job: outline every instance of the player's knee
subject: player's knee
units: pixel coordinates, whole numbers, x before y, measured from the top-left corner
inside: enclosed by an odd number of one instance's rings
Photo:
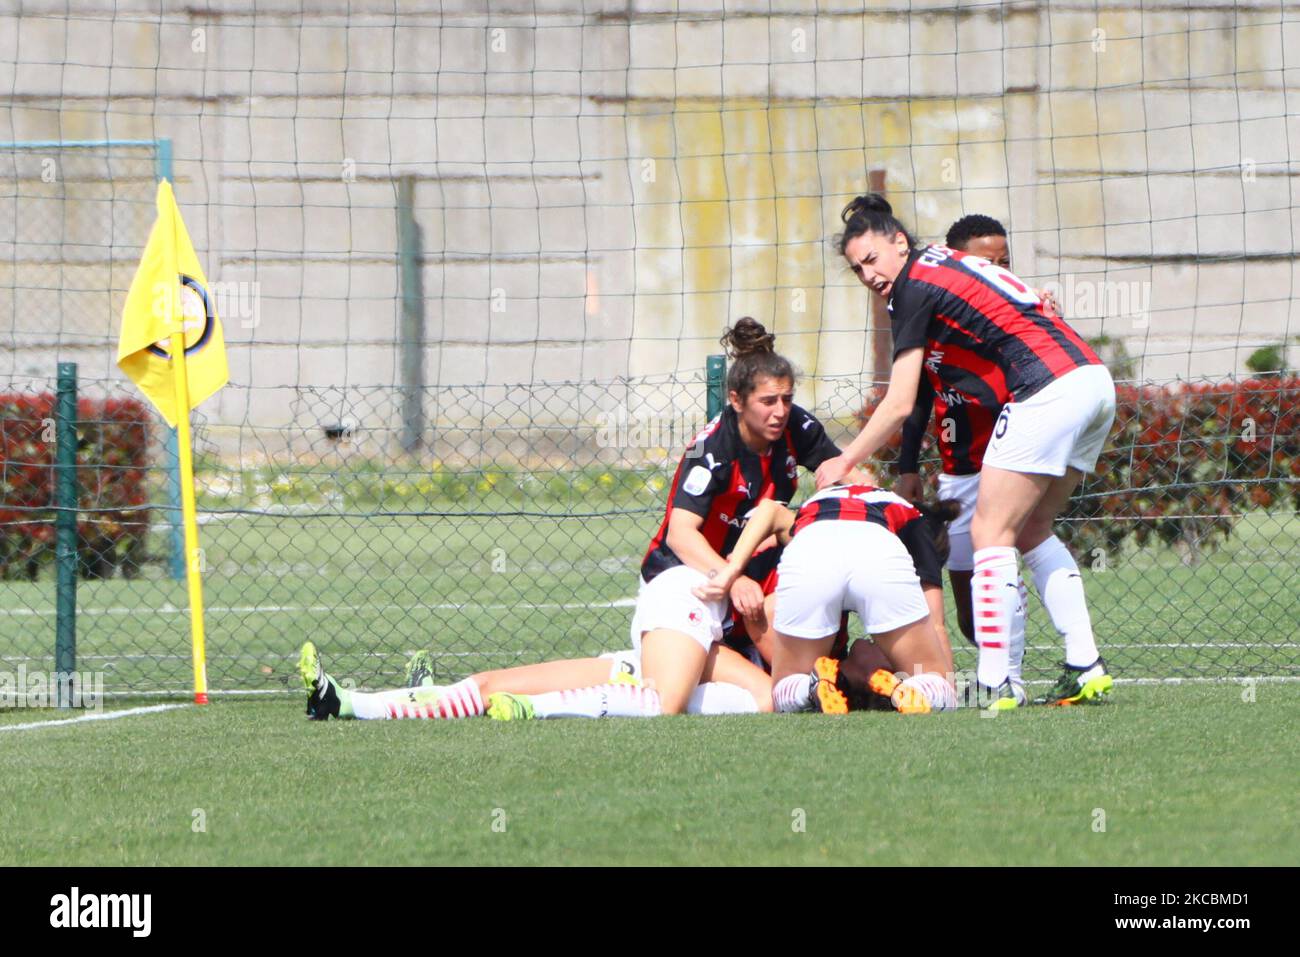
[[[1016,547],[1023,554],[1035,548],[1053,534],[1053,521],[1052,517],[1034,515],[1029,518],[1019,533],[1016,540]]]

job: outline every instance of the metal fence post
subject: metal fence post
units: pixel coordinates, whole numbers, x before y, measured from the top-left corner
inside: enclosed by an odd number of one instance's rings
[[[56,562],[57,568],[56,607],[55,682],[58,707],[70,707],[72,702],[72,683],[76,665],[76,592],[78,556],[77,523],[78,485],[76,471],[77,435],[77,367],[75,363],[63,362],[58,364],[57,397],[55,416],[55,449]]]
[[[710,421],[720,413],[726,404],[726,391],[725,387],[726,369],[726,355],[712,355],[707,358],[706,371],[708,387],[707,398],[707,416]]]

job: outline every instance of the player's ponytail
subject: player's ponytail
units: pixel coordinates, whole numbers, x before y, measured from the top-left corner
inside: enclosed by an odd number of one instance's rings
[[[730,361],[726,384],[728,391],[736,393],[742,402],[755,390],[759,378],[789,379],[793,386],[796,374],[789,360],[775,352],[775,335],[767,332],[763,325],[751,317],[746,316],[736,321],[734,325],[726,329],[720,340]]]
[[[947,525],[958,518],[961,511],[961,503],[955,499],[944,499],[933,503],[918,501],[912,503],[922,514],[942,564],[946,564],[950,550],[950,543]]]
[[[870,232],[891,238],[900,231],[907,239],[909,246],[915,246],[916,242],[911,234],[893,214],[891,205],[879,193],[870,193],[853,198],[842,210],[841,217],[845,230],[834,237],[839,254],[844,255],[847,243],[858,236]]]

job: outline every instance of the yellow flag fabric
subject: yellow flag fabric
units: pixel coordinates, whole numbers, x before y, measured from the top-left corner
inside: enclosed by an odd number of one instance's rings
[[[229,377],[222,330],[214,298],[195,253],[169,183],[163,179],[157,189],[157,217],[126,299],[116,362],[153,403],[171,426],[178,422],[171,356],[171,337],[183,321],[189,409],[193,409],[225,385]]]

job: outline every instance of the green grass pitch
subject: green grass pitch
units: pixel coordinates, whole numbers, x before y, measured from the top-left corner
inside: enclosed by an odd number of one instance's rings
[[[203,526],[212,687],[262,693],[217,696],[213,705],[54,727],[2,730],[67,715],[22,709],[0,711],[0,864],[699,863],[900,864],[1295,864],[1300,862],[1300,811],[1296,787],[1300,683],[1260,682],[1250,702],[1240,684],[1122,685],[1102,707],[1030,710],[988,719],[973,711],[911,719],[889,714],[532,722],[305,722],[293,670],[299,644],[309,636],[321,646],[331,671],[369,688],[395,684],[408,651],[431,646],[448,677],[509,663],[624,648],[637,567],[655,515],[616,518],[393,518],[365,521],[236,516]],[[1293,585],[1300,519],[1256,512],[1241,520],[1230,542],[1192,567],[1164,548],[1131,553],[1084,575],[1100,641],[1119,679],[1300,676],[1300,596]],[[142,580],[81,583],[79,594],[79,668],[107,671],[112,709],[157,704],[164,698],[129,695],[186,688],[189,670],[184,587],[153,570]],[[0,594],[1,670],[49,668],[53,641],[53,582],[6,583]],[[1059,645],[1037,600],[1031,598],[1029,677],[1053,678]],[[959,669],[975,661],[957,635]]]
[[[929,717],[873,713],[834,718],[815,715],[500,723],[491,720],[307,723],[300,698],[231,702],[76,725],[0,733],[1,864],[796,864],[1293,865],[1300,860],[1296,691],[1290,684],[1259,684],[1249,702],[1238,685],[1123,687],[1103,706],[1031,710],[987,718],[974,711]],[[30,712],[0,715],[0,728],[32,720]]]

